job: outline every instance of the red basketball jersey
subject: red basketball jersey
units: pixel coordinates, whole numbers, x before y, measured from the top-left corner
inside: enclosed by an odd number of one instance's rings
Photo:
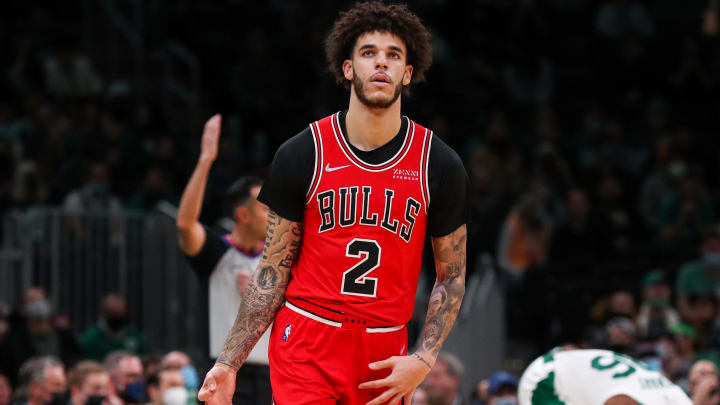
[[[428,158],[432,132],[403,117],[408,123],[403,145],[393,157],[381,164],[367,164],[355,155],[342,132],[338,113],[311,124],[316,157],[314,174],[307,196],[303,220],[303,235],[301,251],[292,269],[292,278],[286,291],[287,299],[300,298],[347,314],[372,320],[377,325],[401,325],[407,323],[412,314],[426,231],[429,200],[428,181]]]

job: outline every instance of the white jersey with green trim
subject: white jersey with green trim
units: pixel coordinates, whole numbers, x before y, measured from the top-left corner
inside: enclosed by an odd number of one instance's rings
[[[559,350],[550,352],[534,361],[525,371],[519,385],[519,405],[604,405],[607,400],[615,396],[624,395],[631,397],[641,405],[692,405],[691,401],[681,388],[671,382],[659,372],[648,370],[643,363],[624,355],[605,350]]]

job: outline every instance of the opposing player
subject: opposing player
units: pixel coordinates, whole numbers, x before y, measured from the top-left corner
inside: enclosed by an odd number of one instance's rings
[[[691,405],[692,403],[682,389],[671,382],[658,372],[649,370],[640,362],[624,355],[605,350],[555,350],[533,361],[521,378],[518,395],[520,405],[655,405]]]
[[[211,405],[228,404],[233,392],[235,374],[260,335],[274,318],[269,351],[273,395],[275,404],[389,404],[409,403],[413,391],[428,374],[453,324],[464,293],[467,204],[467,177],[459,157],[431,131],[401,115],[401,94],[413,82],[422,81],[431,61],[430,33],[406,6],[362,2],[340,16],[326,42],[327,61],[338,82],[350,89],[349,108],[315,122],[280,147],[258,198],[271,208],[264,254],[240,307],[237,318],[215,366],[208,372],[198,398]],[[408,355],[406,323],[411,316],[426,232],[431,236],[438,277],[431,295],[423,336],[418,350]]]

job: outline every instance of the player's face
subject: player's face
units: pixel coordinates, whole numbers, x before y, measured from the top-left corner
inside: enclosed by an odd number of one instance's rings
[[[351,60],[346,60],[343,66],[345,77],[352,82],[352,88],[354,93],[361,102],[369,108],[382,109],[388,108],[396,102],[403,87],[410,84],[413,67],[407,64],[407,50],[403,41],[392,33],[375,31],[361,35],[356,42]]]

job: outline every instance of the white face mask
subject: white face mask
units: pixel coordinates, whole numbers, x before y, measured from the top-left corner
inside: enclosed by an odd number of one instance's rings
[[[189,395],[187,390],[183,387],[175,387],[167,389],[164,393],[162,400],[164,405],[186,405]]]

